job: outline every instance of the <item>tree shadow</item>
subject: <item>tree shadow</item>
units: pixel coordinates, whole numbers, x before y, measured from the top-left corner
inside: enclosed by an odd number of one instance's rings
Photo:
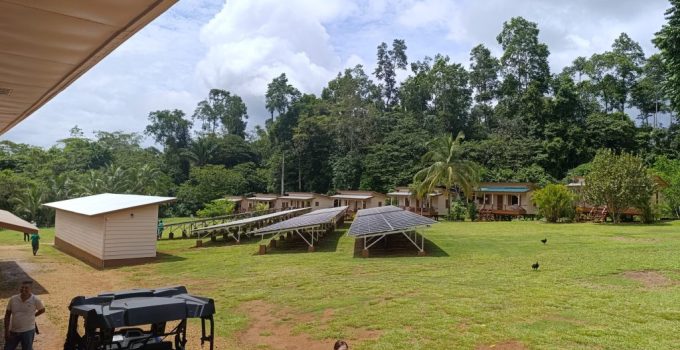
[[[35,280],[29,274],[21,265],[14,261],[0,261],[0,298],[8,298],[19,293],[19,287],[23,281],[33,281],[32,292],[36,295],[50,294],[47,290]]]
[[[418,249],[402,234],[394,234],[387,236],[370,248],[369,249],[369,258],[388,258],[411,257],[418,257]],[[450,255],[429,239],[425,238],[424,248],[426,257],[447,257]],[[363,239],[356,239],[354,247],[354,258],[363,258],[362,252],[363,250]]]

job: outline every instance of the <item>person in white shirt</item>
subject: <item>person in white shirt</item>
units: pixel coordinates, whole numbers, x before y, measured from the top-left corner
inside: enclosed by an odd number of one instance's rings
[[[32,346],[35,333],[35,318],[45,312],[45,308],[41,300],[36,296],[32,294],[32,281],[26,281],[21,284],[20,290],[20,294],[12,296],[9,300],[7,306],[4,319],[4,333],[5,345],[4,350],[15,350],[20,343],[23,350],[33,350]]]

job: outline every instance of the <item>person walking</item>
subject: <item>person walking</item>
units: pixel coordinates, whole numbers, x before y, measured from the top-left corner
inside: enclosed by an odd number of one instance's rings
[[[34,256],[36,255],[39,248],[39,242],[40,238],[39,233],[36,232],[32,234],[30,238]]]
[[[32,294],[33,281],[24,281],[20,287],[20,293],[11,297],[8,302],[4,319],[4,335],[5,343],[4,350],[15,350],[20,343],[22,350],[33,350],[33,342],[36,330],[36,317],[44,313],[45,308],[41,300],[36,296]]]
[[[160,220],[159,220],[157,228],[157,238],[159,241],[162,237],[163,230],[164,228],[164,224],[162,219]]]

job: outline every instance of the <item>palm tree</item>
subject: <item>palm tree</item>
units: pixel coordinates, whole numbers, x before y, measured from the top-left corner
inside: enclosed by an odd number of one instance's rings
[[[200,138],[192,142],[188,148],[182,151],[182,155],[190,161],[193,165],[198,166],[203,166],[210,163],[214,157],[219,148],[214,137],[209,136]]]
[[[415,183],[420,183],[423,188],[427,189],[426,193],[430,193],[438,186],[444,186],[449,203],[448,208],[448,214],[451,215],[451,189],[455,187],[464,192],[466,196],[470,195],[479,182],[479,167],[475,162],[463,159],[463,150],[460,144],[464,138],[464,134],[461,131],[456,138],[450,135],[434,139],[427,144],[429,151],[422,157],[422,161],[427,167],[417,172],[413,179]]]
[[[423,186],[421,182],[415,182],[409,185],[409,190],[415,197],[418,202],[420,203],[419,207],[421,216],[422,215],[424,206],[426,201],[428,200],[428,196],[430,192],[427,186]]]
[[[44,191],[36,186],[30,186],[27,190],[23,191],[20,195],[16,196],[11,199],[15,206],[16,213],[22,213],[30,220],[40,223],[42,207],[41,206],[45,198]]]

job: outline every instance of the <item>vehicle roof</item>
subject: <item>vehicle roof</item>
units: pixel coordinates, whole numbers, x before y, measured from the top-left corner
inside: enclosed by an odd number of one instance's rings
[[[214,299],[190,295],[184,286],[177,286],[157,289],[137,289],[103,293],[93,297],[86,297],[80,296],[73,299],[69,307],[71,314],[85,317],[88,323],[94,326],[106,328],[114,328],[134,326],[178,320],[189,318],[204,318],[215,314]]]

